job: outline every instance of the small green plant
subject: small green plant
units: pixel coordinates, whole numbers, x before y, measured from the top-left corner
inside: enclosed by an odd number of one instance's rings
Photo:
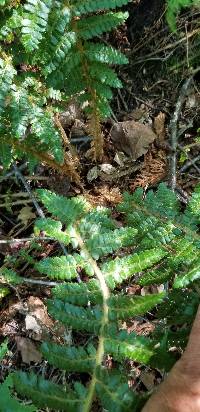
[[[68,251],[69,255],[49,257],[35,263],[34,267],[41,274],[61,282],[53,291],[52,298],[47,302],[50,315],[77,334],[81,332],[85,339],[85,345],[59,345],[49,341],[43,343],[41,349],[43,356],[52,366],[73,374],[63,387],[32,373],[16,372],[11,375],[12,386],[21,397],[31,398],[36,407],[48,407],[54,410],[88,412],[93,410],[93,402],[99,402],[108,412],[139,411],[144,400],[136,395],[128,386],[128,378],[124,362],[129,360],[161,370],[168,371],[177,359],[170,350],[171,346],[184,349],[189,331],[199,301],[198,284],[200,276],[200,239],[197,232],[200,221],[200,187],[196,188],[186,209],[182,212],[179,202],[174,194],[162,183],[156,192],[149,191],[144,200],[142,190],[138,189],[134,194],[125,194],[123,200],[117,207],[117,212],[125,226],[119,228],[109,208],[93,207],[82,197],[68,199],[45,190],[39,190],[37,195],[52,217],[37,220],[35,226],[35,236],[39,236],[41,231],[50,237],[63,243]],[[121,324],[153,310],[158,327],[147,337],[139,336],[134,332],[129,333]],[[127,286],[132,283],[144,286],[167,283],[171,286],[163,292],[138,296],[126,294]],[[11,266],[2,268],[1,273],[7,283],[23,282],[23,278],[14,273]],[[110,371],[106,366],[106,355],[111,355],[114,362]],[[81,278],[87,276],[88,280],[77,283],[78,273]],[[185,324],[184,328],[173,330],[171,326]]]
[[[76,101],[85,106],[85,110],[88,117],[89,131],[94,138],[92,145],[94,158],[100,158],[103,150],[103,140],[99,121],[110,114],[110,107],[109,102],[112,97],[112,88],[123,87],[112,66],[127,63],[127,58],[121,53],[113,48],[93,39],[117,27],[125,21],[128,16],[127,12],[113,11],[119,6],[127,4],[129,0],[109,0],[105,1],[93,0],[70,0],[66,1],[52,0],[44,0],[10,1],[6,0],[0,2],[0,141],[0,159],[4,167],[9,167],[13,159],[27,157],[32,168],[37,160],[42,161],[52,167],[70,175],[75,180],[79,180],[76,172],[77,160],[71,149],[67,138],[56,115],[65,109],[73,97]],[[64,149],[68,149],[66,155]]]

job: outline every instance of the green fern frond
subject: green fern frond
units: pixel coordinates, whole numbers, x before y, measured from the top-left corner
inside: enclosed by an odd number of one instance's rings
[[[13,156],[12,150],[10,146],[4,142],[0,142],[0,162],[2,165],[4,169],[4,170],[8,169],[11,165],[12,164]]]
[[[37,192],[38,196],[45,206],[50,213],[59,219],[64,223],[69,225],[75,222],[85,215],[88,210],[89,206],[86,200],[82,197],[75,197],[71,199],[68,199],[62,196],[57,195],[47,190],[42,189],[38,189]]]
[[[194,267],[189,270],[185,273],[184,272],[180,274],[176,277],[174,282],[173,285],[174,288],[183,288],[187,286],[189,284],[200,278],[200,253],[199,256],[196,262],[195,263]]]
[[[138,336],[134,333],[127,334],[127,331],[122,331],[118,332],[114,329],[109,329],[105,335],[104,345],[105,347],[105,351],[113,356],[113,358],[120,361],[123,359],[131,359],[137,362],[137,361],[146,364],[150,364],[150,360],[154,355],[154,346],[150,340],[142,336]]]
[[[115,28],[119,25],[123,24],[128,17],[128,13],[126,12],[121,12],[115,13],[111,12],[103,15],[89,16],[82,20],[79,20],[77,24],[77,29],[79,33],[79,36],[85,40],[91,39],[92,38],[96,36],[99,36],[105,32],[108,32]]]
[[[120,64],[120,65],[128,63],[128,59],[119,51],[111,47],[103,45],[99,43],[88,43],[86,48],[85,49],[85,53],[91,62],[97,62],[104,63],[112,65],[113,64]]]
[[[11,90],[12,82],[13,84],[14,77],[17,73],[12,64],[12,63],[11,59],[7,57],[8,58],[4,59],[0,58],[0,116],[1,116],[5,108],[9,103],[9,99],[8,101],[6,101],[6,97],[8,99],[9,98],[9,94]]]
[[[54,279],[68,280],[73,279],[77,277],[77,261],[75,257],[71,255],[67,255],[69,256],[53,257],[46,258],[35,264],[35,268],[42,274],[46,274],[49,278]]]
[[[74,13],[79,16],[79,15],[88,14],[88,13],[100,11],[104,9],[108,10],[109,9],[114,9],[118,7],[120,7],[127,4],[130,0],[84,0],[80,0],[75,2]]]
[[[57,299],[57,300],[48,302],[48,309],[51,315],[62,323],[67,326],[71,326],[75,329],[79,330],[83,330],[94,333],[98,334],[100,330],[101,326],[102,311],[96,307],[91,309],[89,308],[84,308],[67,303]]]
[[[122,375],[122,374],[110,371],[109,373],[105,368],[99,368],[97,373],[97,377],[96,390],[104,408],[110,412],[130,412],[134,410],[137,403],[137,396],[129,388],[127,383]]]
[[[8,345],[7,347],[8,342],[6,339],[0,346],[0,361],[4,358],[8,350]]]
[[[22,41],[26,50],[30,52],[38,48],[40,42],[46,29],[48,22],[48,18],[52,5],[52,0],[27,0],[24,6],[25,11],[23,15],[22,26]]]
[[[159,306],[157,312],[157,318],[160,320],[165,319],[167,326],[188,324],[191,327],[194,318],[199,304],[199,297],[196,291],[192,291],[175,289],[171,291],[166,299]]]
[[[106,233],[93,235],[86,243],[87,247],[94,259],[98,260],[100,256],[105,256],[112,253],[120,248],[133,246],[135,242],[135,237],[137,233],[136,229],[129,227],[125,228],[121,228]]]
[[[97,63],[93,62],[93,63],[90,67],[90,73],[91,79],[95,79],[97,80],[99,79],[103,85],[104,84],[111,86],[109,87],[119,88],[123,87],[122,83],[118,78],[115,72],[110,68],[104,64],[102,63]]]
[[[187,337],[199,303],[198,293],[192,290],[194,281],[200,277],[200,259],[199,236],[197,231],[198,214],[198,188],[186,211],[182,212],[174,194],[164,185],[160,185],[157,191],[151,191],[144,200],[141,189],[132,195],[126,194],[122,203],[117,209],[121,213],[120,220],[125,224],[120,230],[112,212],[105,208],[93,208],[80,197],[71,199],[52,194],[48,191],[39,191],[39,197],[55,220],[51,216],[36,223],[37,230],[44,231],[55,240],[63,240],[63,233],[68,235],[66,246],[68,255],[50,257],[42,260],[34,266],[43,274],[63,280],[73,280],[59,285],[52,291],[52,297],[47,303],[50,315],[77,335],[87,336],[87,343],[83,346],[64,346],[48,342],[42,344],[42,352],[45,359],[54,367],[79,374],[87,374],[87,382],[85,387],[77,381],[72,383],[73,389],[57,386],[38,377],[22,375],[14,387],[22,395],[32,399],[35,404],[41,407],[73,411],[88,412],[94,408],[94,400],[109,411],[138,411],[134,404],[135,400],[127,385],[128,376],[124,379],[122,371],[124,360],[129,359],[140,364],[167,371],[171,368],[176,360],[170,350],[173,345],[183,350],[187,341]],[[141,285],[158,284],[169,279],[174,288],[173,291],[142,296],[130,295],[125,292],[132,276],[136,283]],[[142,316],[154,308],[155,319],[155,329],[144,336],[126,331],[124,321],[140,321]],[[106,355],[113,357],[112,373],[105,371]],[[117,257],[106,258],[107,254],[114,251]],[[73,281],[78,275],[84,280],[79,283]],[[173,331],[173,325],[179,326],[177,333]],[[189,224],[189,216],[194,220]],[[88,339],[92,339],[92,344],[88,344]],[[194,285],[198,290],[198,282]],[[124,282],[123,287],[117,287]],[[95,277],[88,280],[88,276]],[[62,224],[66,225],[63,231]]]
[[[63,231],[62,228],[62,224],[60,221],[56,221],[50,218],[46,218],[42,219],[38,219],[35,223],[35,228],[34,228],[36,236],[38,235],[40,231],[44,231],[46,234],[46,236],[48,236],[65,244],[66,245],[68,245],[70,241],[70,237],[67,231]]]
[[[18,392],[23,396],[31,397],[36,405],[40,407],[47,407],[51,408],[55,410],[60,410],[70,412],[81,412],[82,400],[77,398],[77,394],[72,391],[69,387],[65,388],[42,378],[33,374],[27,374],[23,372],[18,372],[12,375],[14,384]]]
[[[0,398],[1,404],[0,409],[1,407],[1,412],[28,412],[36,412],[37,409],[33,406],[26,406],[21,403],[14,398],[11,393],[11,389],[13,386],[12,378],[10,374],[7,379],[0,386]]]
[[[166,254],[165,250],[159,249],[154,249],[150,250],[147,250],[138,254],[136,253],[132,255],[121,258],[117,258],[108,262],[105,262],[102,266],[102,271],[104,275],[106,282],[110,289],[114,289],[117,285],[128,279],[130,277],[152,266],[156,263],[160,261]]]
[[[0,268],[0,276],[9,284],[19,284],[23,282],[23,278],[17,275],[17,274],[14,270],[3,267],[4,268]]]
[[[59,285],[53,289],[53,296],[58,299],[77,305],[88,305],[89,303],[96,304],[102,303],[102,296],[99,285],[95,279],[92,279],[86,283],[82,283],[78,284],[74,283],[68,283],[63,285]]]
[[[156,284],[158,285],[166,283],[174,274],[175,273],[171,270],[166,268],[163,268],[151,271],[150,271],[143,275],[142,276],[137,282],[138,284],[142,286],[146,286],[154,284]]]
[[[70,371],[75,372],[92,372],[95,366],[96,358],[96,350],[94,346],[90,344],[86,348],[80,347],[67,347],[49,343],[46,342],[42,344],[41,349],[43,356],[47,359],[50,364],[62,370]]]
[[[108,301],[109,311],[108,316],[111,321],[121,320],[125,320],[132,317],[143,314],[150,310],[158,304],[160,304],[165,296],[165,293],[161,293],[159,294],[155,294],[143,296],[133,296],[135,297],[127,296],[123,296],[118,295],[110,297]]]

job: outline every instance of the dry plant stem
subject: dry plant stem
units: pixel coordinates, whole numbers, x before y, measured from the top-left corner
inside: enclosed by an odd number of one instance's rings
[[[16,165],[15,163],[13,166],[15,173],[19,180],[21,180],[21,181],[29,195],[36,209],[38,214],[41,218],[45,218],[45,215],[43,211],[39,205],[31,190],[30,186]],[[66,249],[64,245],[60,242],[58,242],[65,256],[69,255],[68,254]],[[81,280],[78,274],[77,275],[77,280],[80,284]]]
[[[190,76],[190,77],[185,80],[182,87],[178,98],[173,116],[171,120],[169,129],[171,134],[170,138],[171,144],[170,168],[170,185],[172,190],[174,191],[176,187],[176,173],[177,163],[176,154],[178,142],[178,122],[182,108],[189,88],[193,79],[194,75],[200,70],[200,67],[193,71],[193,72]]]
[[[96,355],[96,362],[94,370],[90,384],[88,390],[88,394],[84,402],[83,412],[90,412],[92,404],[95,393],[95,387],[98,380],[96,374],[97,376],[97,368],[102,364],[104,353],[104,329],[108,322],[108,306],[107,301],[109,297],[109,290],[107,286],[103,275],[95,260],[91,256],[86,248],[82,239],[78,232],[76,230],[75,235],[77,240],[80,248],[84,253],[86,257],[88,262],[92,267],[97,278],[99,282],[102,294],[103,300],[103,313],[100,332],[99,335],[99,341],[97,350]]]

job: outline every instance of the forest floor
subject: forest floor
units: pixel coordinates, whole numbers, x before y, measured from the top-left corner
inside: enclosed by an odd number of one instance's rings
[[[67,125],[66,130],[80,155],[82,188],[69,181],[67,176],[62,176],[42,165],[38,166],[36,172],[31,176],[25,164],[19,163],[5,175],[0,176],[0,243],[0,266],[17,259],[21,253],[21,262],[19,266],[19,273],[28,279],[26,283],[15,287],[9,286],[9,294],[1,300],[0,319],[0,336],[9,340],[9,352],[0,368],[0,380],[4,379],[8,372],[18,368],[40,372],[58,382],[65,377],[59,375],[57,370],[50,368],[41,359],[37,348],[41,338],[37,335],[38,322],[30,324],[30,316],[51,327],[53,323],[46,311],[45,300],[52,292],[45,280],[41,285],[29,265],[27,257],[29,253],[29,238],[32,234],[34,221],[38,214],[37,204],[34,204],[34,190],[38,188],[46,188],[66,196],[75,196],[82,193],[93,203],[111,207],[120,201],[121,195],[125,190],[133,192],[137,187],[142,187],[144,192],[150,188],[156,188],[159,183],[164,181],[174,188],[184,207],[193,189],[200,182],[200,156],[199,151],[200,129],[200,70],[195,73],[191,73],[191,67],[197,67],[200,37],[200,13],[193,9],[182,14],[178,21],[177,33],[171,33],[165,19],[165,2],[161,0],[139,0],[129,4],[130,15],[126,25],[120,29],[104,37],[103,41],[123,50],[129,58],[129,65],[118,70],[125,87],[116,92],[112,104],[113,118],[102,125],[105,137],[103,162],[99,165],[91,161],[87,153],[89,146],[88,138],[84,136],[84,118],[75,118],[72,125]],[[133,121],[146,126],[147,132],[144,141],[137,142],[137,151],[133,147],[131,140],[138,136],[127,135],[119,141],[112,134],[112,124],[117,121],[124,123]],[[135,371],[134,385],[141,391],[150,390],[159,379],[154,370],[144,374],[139,369]],[[49,244],[43,252],[36,248],[33,253],[35,259],[51,255],[60,249],[57,244]],[[151,322],[146,321],[132,325],[138,333],[147,334],[151,329]],[[141,289],[136,285],[130,285],[133,293],[142,294]],[[127,155],[134,152],[134,161]],[[177,106],[180,102],[179,112]]]

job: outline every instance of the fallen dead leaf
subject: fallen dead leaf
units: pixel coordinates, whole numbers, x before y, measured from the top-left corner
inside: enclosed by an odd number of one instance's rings
[[[20,212],[18,216],[18,220],[22,222],[21,223],[25,226],[27,225],[29,221],[36,218],[36,217],[35,213],[32,212],[32,208],[30,206],[27,206],[23,207],[20,211]]]
[[[99,170],[97,166],[92,167],[88,172],[87,175],[87,181],[90,182],[97,179],[97,178],[99,174]]]
[[[31,362],[40,363],[42,359],[42,355],[41,354],[37,349],[35,345],[30,339],[18,336],[16,336],[15,339],[17,346],[18,351],[21,353],[22,361],[25,363],[30,364]]]
[[[165,140],[166,136],[165,125],[165,121],[166,117],[165,113],[161,112],[155,117],[154,122],[154,129],[158,139],[160,142]]]
[[[28,312],[25,318],[26,331],[27,330],[28,330],[32,332],[30,336],[36,340],[41,340],[45,338],[46,338],[49,333],[49,328],[52,328],[54,323],[52,319],[48,315],[46,306],[44,304],[38,297],[30,296],[27,302]]]
[[[113,142],[117,149],[124,152],[134,160],[137,160],[141,156],[147,152],[151,143],[156,139],[156,135],[151,128],[151,127],[132,120],[129,121],[119,122],[114,123],[111,130],[111,137]]]

